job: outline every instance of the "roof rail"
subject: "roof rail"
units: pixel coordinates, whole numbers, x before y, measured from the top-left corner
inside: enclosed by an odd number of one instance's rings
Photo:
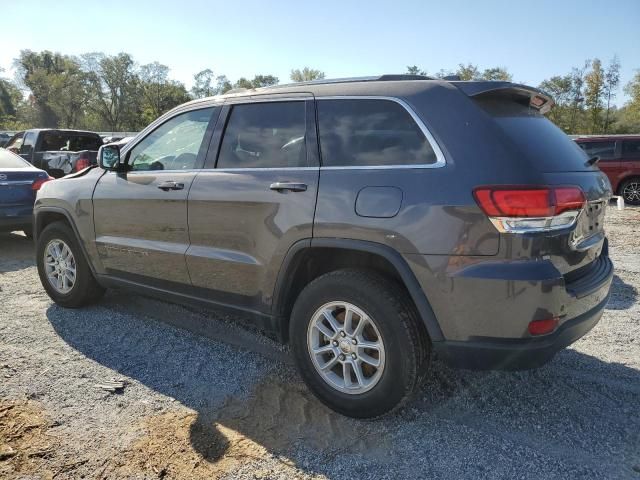
[[[383,74],[385,75],[373,76],[352,77],[329,79],[322,79],[275,85],[259,88],[269,89],[284,88],[295,86],[328,84],[341,83],[364,82],[381,81],[415,80],[434,80],[430,77],[421,75],[403,74]]]

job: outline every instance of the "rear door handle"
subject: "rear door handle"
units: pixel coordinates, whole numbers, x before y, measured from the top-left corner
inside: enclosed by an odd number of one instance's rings
[[[173,181],[167,181],[160,183],[157,188],[158,188],[165,191],[176,190],[180,190],[184,189],[184,184]]]
[[[307,190],[307,185],[303,183],[281,182],[275,182],[270,185],[270,189],[281,192],[284,191],[301,192]]]

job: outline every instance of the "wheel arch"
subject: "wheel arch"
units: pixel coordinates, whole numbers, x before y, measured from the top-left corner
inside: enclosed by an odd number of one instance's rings
[[[39,234],[50,224],[59,221],[66,223],[71,229],[79,245],[86,262],[94,275],[96,273],[85,246],[81,239],[78,229],[72,217],[67,211],[62,208],[56,207],[41,207],[34,211],[33,229],[34,241],[37,245]]]
[[[377,271],[391,277],[404,288],[412,301],[432,342],[444,340],[440,326],[428,300],[418,281],[405,260],[398,252],[388,246],[374,242],[360,240],[325,238],[299,240],[288,251],[279,270],[274,289],[272,305],[272,315],[277,318],[280,329],[279,334],[284,341],[288,340],[289,319],[294,302],[302,290],[309,282],[325,273],[343,268],[361,268]]]

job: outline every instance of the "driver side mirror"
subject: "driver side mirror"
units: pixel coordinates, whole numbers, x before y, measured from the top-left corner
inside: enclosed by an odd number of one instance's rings
[[[99,166],[103,169],[109,171],[118,171],[121,169],[120,162],[120,149],[118,145],[112,144],[101,146],[99,150],[98,155]]]

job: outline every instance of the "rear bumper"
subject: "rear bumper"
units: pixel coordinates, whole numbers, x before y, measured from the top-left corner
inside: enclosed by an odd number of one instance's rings
[[[520,370],[540,367],[550,361],[558,351],[568,346],[586,334],[597,324],[601,317],[609,298],[609,293],[604,300],[598,305],[582,315],[566,321],[553,333],[542,337],[536,337],[524,339],[500,339],[492,338],[478,339],[471,341],[451,341],[435,342],[433,346],[435,352],[439,358],[452,367],[476,370]]]

